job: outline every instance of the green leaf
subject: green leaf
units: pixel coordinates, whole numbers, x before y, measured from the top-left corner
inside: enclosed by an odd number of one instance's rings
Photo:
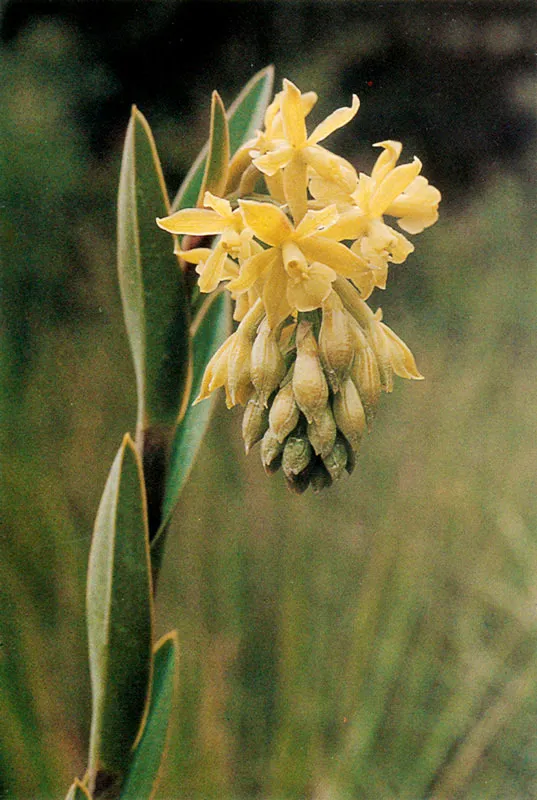
[[[189,311],[184,279],[173,251],[173,241],[169,234],[159,229],[155,219],[169,214],[169,202],[155,145],[148,123],[134,106],[128,127],[122,160],[118,200],[118,266],[120,287],[127,330],[134,362],[138,397],[137,431],[152,427],[172,429],[183,407],[183,401],[187,393],[190,371]]]
[[[232,154],[245,142],[252,137],[256,129],[261,128],[265,110],[272,96],[274,76],[274,70],[273,66],[268,66],[254,75],[251,80],[247,83],[229,108],[227,115],[229,127],[230,150]],[[194,207],[199,196],[203,178],[209,143],[206,143],[193,164],[175,198],[172,205],[173,212],[182,208]]]
[[[77,779],[75,779],[68,792],[66,796],[65,800],[92,800],[91,796],[87,788]]]
[[[178,646],[176,631],[164,636],[155,648],[153,686],[147,719],[140,739],[133,753],[130,766],[120,796],[120,800],[150,800],[155,792],[166,743],[167,733],[173,705],[177,670]]]
[[[161,532],[168,522],[192,467],[201,442],[207,428],[215,400],[215,395],[195,405],[191,405],[199,393],[204,372],[211,357],[231,333],[231,317],[229,296],[227,292],[222,292],[214,296],[209,296],[196,318],[193,328],[193,381],[188,406],[181,424],[177,427],[172,445],[163,509]]]
[[[87,591],[87,612],[90,670],[93,700],[89,759],[90,787],[92,791],[97,776],[99,785],[115,783],[124,773],[146,709],[151,681],[153,609],[146,503],[141,463],[131,438],[126,434],[111,467],[97,514],[89,560]]]
[[[223,194],[226,186],[230,153],[229,135],[227,119],[224,106],[220,97],[216,91],[212,94],[210,133],[207,157],[204,175],[198,198],[198,206],[202,206],[206,190],[218,196]]]

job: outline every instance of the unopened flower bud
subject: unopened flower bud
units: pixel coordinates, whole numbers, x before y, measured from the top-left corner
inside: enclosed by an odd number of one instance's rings
[[[263,404],[258,396],[250,399],[247,403],[243,417],[242,426],[242,433],[245,445],[245,450],[247,454],[252,446],[260,440],[268,429],[268,410]]]
[[[296,402],[309,423],[318,416],[326,406],[328,399],[328,386],[319,357],[317,344],[310,323],[303,321],[298,324],[296,336],[297,352],[292,382]]]
[[[345,310],[341,301],[336,293],[332,291],[323,303],[322,310],[322,322],[319,335],[319,355],[331,388],[333,392],[338,392],[341,383],[347,376],[352,363],[354,352],[348,314]]]
[[[379,320],[379,327],[383,334],[393,371],[399,376],[404,378],[418,380],[423,380],[423,377],[417,368],[413,354],[405,343],[384,323]]]
[[[228,354],[228,370],[227,387],[229,398],[228,407],[239,403],[244,406],[255,390],[251,381],[251,355],[253,342],[257,328],[264,314],[263,302],[259,299],[244,317],[233,337],[233,341]]]
[[[284,442],[285,438],[293,431],[297,424],[299,419],[299,410],[294,397],[292,381],[288,381],[279,391],[276,395],[270,408],[269,417],[270,428],[273,433],[280,442]]]
[[[235,334],[232,334],[215,353],[210,360],[205,370],[202,381],[199,394],[194,402],[197,403],[207,398],[216,389],[226,384],[227,380],[227,368],[229,351],[234,341]]]
[[[334,445],[337,432],[336,424],[331,410],[328,403],[323,410],[312,422],[308,424],[307,431],[308,438],[314,449],[316,454],[323,457],[330,453]]]
[[[393,388],[393,370],[391,361],[389,344],[379,324],[383,314],[379,308],[374,317],[368,332],[369,336],[369,341],[375,354],[377,361],[382,390],[388,393],[392,392]]]
[[[285,363],[274,332],[269,328],[267,320],[264,319],[258,329],[257,335],[254,341],[251,354],[251,379],[262,403],[267,406],[268,397],[277,388],[285,374]]]
[[[229,350],[228,359],[228,373],[227,386],[231,405],[240,404],[245,405],[248,400],[251,396],[254,390],[250,377],[251,344],[245,336],[240,335],[238,330],[236,336]]]
[[[347,466],[348,458],[347,448],[341,436],[338,436],[335,442],[332,450],[327,456],[323,458],[323,462],[333,481],[337,481],[341,477]]]
[[[357,388],[350,376],[342,385],[341,390],[334,396],[333,403],[333,411],[335,420],[338,427],[353,448],[357,449],[359,445],[365,426],[365,414]]]
[[[291,479],[304,471],[308,466],[312,458],[313,454],[312,448],[307,438],[301,434],[297,436],[291,436],[287,438],[283,452],[282,463],[282,468],[287,478]]]
[[[321,459],[316,459],[311,471],[309,478],[313,491],[317,493],[331,486],[333,481],[331,476]]]
[[[353,327],[353,335],[355,348],[355,356],[351,372],[351,376],[358,389],[366,417],[367,424],[371,425],[375,415],[381,391],[381,382],[377,359],[364,334],[356,323]]]
[[[283,443],[279,442],[278,440],[269,428],[263,437],[261,445],[261,459],[266,472],[271,475],[280,468],[282,459],[282,454],[284,447]]]

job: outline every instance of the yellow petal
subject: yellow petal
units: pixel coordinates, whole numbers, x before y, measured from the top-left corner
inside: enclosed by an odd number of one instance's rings
[[[193,249],[184,251],[179,249],[175,251],[175,254],[182,258],[185,262],[193,264],[198,264],[207,260],[213,252],[211,248],[193,248]]]
[[[388,344],[388,349],[391,365],[395,373],[401,377],[410,379],[423,380],[424,378],[418,370],[415,361],[414,357],[407,345],[384,323],[379,321],[378,324],[383,333]]]
[[[275,261],[269,275],[266,280],[263,291],[263,303],[266,309],[268,325],[272,329],[278,326],[285,318],[291,314],[293,310],[287,298],[286,291],[287,276],[285,272],[283,261],[279,252],[278,257]]]
[[[432,209],[421,213],[415,213],[406,215],[398,219],[398,225],[408,233],[415,234],[421,233],[424,229],[434,224],[437,220],[439,215],[437,209]]]
[[[402,143],[391,140],[387,140],[381,142],[375,143],[373,147],[382,147],[384,150],[377,159],[372,171],[371,177],[377,184],[381,182],[386,175],[393,169],[402,151]]]
[[[284,89],[282,94],[281,105],[282,122],[285,136],[289,143],[295,147],[299,147],[305,144],[307,136],[304,111],[302,106],[300,90],[289,80],[285,79],[283,80]]]
[[[261,172],[270,177],[274,176],[278,171],[287,165],[293,156],[294,150],[291,145],[287,144],[286,142],[282,142],[273,150],[258,157],[254,158],[253,162],[256,168]]]
[[[206,293],[214,291],[222,278],[222,274],[227,255],[220,241],[214,249],[205,263],[197,266],[196,270],[200,276],[198,282],[200,291]]]
[[[342,127],[352,120],[359,108],[360,102],[357,96],[353,94],[351,107],[345,107],[338,109],[331,114],[322,122],[317,126],[308,138],[308,144],[315,144],[324,139],[336,130]]]
[[[271,177],[265,175],[265,183],[271,197],[282,205],[286,203],[283,187],[283,180],[282,173],[277,173]]]
[[[300,241],[300,248],[310,262],[318,261],[332,268],[341,276],[353,278],[357,273],[361,273],[366,265],[363,259],[344,245],[338,242],[332,241],[320,236],[311,236]]]
[[[287,165],[283,172],[283,184],[284,194],[296,225],[303,218],[307,211],[307,166],[298,153]]]
[[[228,200],[219,197],[206,190],[203,201],[203,205],[212,209],[222,217],[230,217],[232,214],[231,206]]]
[[[310,179],[309,186],[309,190],[314,198],[323,202],[326,204],[335,203],[339,206],[349,206],[353,204],[353,199],[350,194],[342,187],[333,181],[326,180],[317,175],[313,175]]]
[[[366,229],[368,224],[368,219],[359,208],[353,208],[341,214],[337,220],[331,225],[321,232],[322,236],[335,241],[348,240],[356,239],[362,235]]]
[[[285,242],[282,246],[282,254],[285,268],[288,274],[299,274],[306,271],[308,268],[308,264],[304,255],[296,243],[289,241],[291,242]]]
[[[420,171],[422,166],[421,161],[415,157],[412,163],[399,166],[388,173],[374,192],[370,202],[370,211],[372,215],[382,215],[386,209],[409,185],[413,181]]]
[[[206,209],[184,209],[164,218],[157,218],[157,223],[159,227],[171,233],[178,234],[203,235],[213,235],[221,233],[228,224],[219,214],[212,210]]]
[[[322,177],[326,180],[335,182],[349,193],[353,192],[357,184],[357,175],[355,170],[351,164],[341,157],[327,150],[320,145],[308,145],[302,149],[302,155],[305,161]]]
[[[242,212],[245,223],[248,227],[252,229],[256,237],[267,244],[273,246],[277,246],[280,244],[294,232],[290,222],[284,212],[274,205],[263,202],[243,200],[239,200],[239,204]]]
[[[337,221],[338,217],[337,209],[335,205],[331,205],[323,209],[316,211],[308,211],[296,228],[296,237],[299,239],[310,235],[315,232],[332,225]]]
[[[299,311],[310,311],[321,307],[323,302],[331,292],[332,288],[332,283],[336,278],[336,272],[323,264],[317,263],[313,263],[304,275],[295,280],[289,279],[287,286],[287,298],[291,306]]]
[[[280,254],[278,250],[271,248],[254,255],[242,264],[239,277],[232,280],[227,287],[231,292],[236,292],[241,293],[251,288],[258,278],[260,278],[266,271],[272,267],[274,262]]]

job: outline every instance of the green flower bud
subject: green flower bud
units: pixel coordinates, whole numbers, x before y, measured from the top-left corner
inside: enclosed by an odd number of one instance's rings
[[[330,453],[334,445],[337,431],[335,420],[330,407],[327,405],[315,420],[308,424],[307,431],[308,438],[313,447],[316,454],[323,457]]]
[[[353,360],[354,352],[352,337],[349,320],[349,314],[345,311],[342,302],[333,290],[322,304],[322,322],[319,334],[319,355],[331,388],[334,393],[338,391],[343,380],[347,377]]]
[[[295,399],[300,409],[304,414],[308,422],[312,422],[326,407],[328,399],[328,387],[319,357],[317,343],[313,334],[311,323],[301,321],[298,326],[296,335],[297,353],[292,381]]]
[[[330,474],[320,459],[316,459],[314,463],[309,477],[312,488],[315,493],[318,493],[324,489],[330,487],[333,481]]]
[[[266,405],[269,396],[279,385],[286,372],[285,363],[274,333],[268,326],[266,318],[260,325],[251,351],[251,379],[262,403]]]
[[[243,417],[242,426],[242,433],[245,445],[245,450],[247,454],[252,446],[260,440],[268,429],[268,411],[257,395],[248,401]]]
[[[273,474],[280,468],[282,460],[282,454],[284,447],[283,442],[281,444],[269,428],[263,437],[261,445],[261,459],[264,467],[267,474]]]
[[[338,436],[332,450],[323,460],[324,465],[333,481],[336,481],[340,478],[347,467],[348,459],[348,454],[346,445],[341,436]]]
[[[308,466],[312,458],[313,454],[312,448],[307,438],[302,435],[297,436],[291,436],[287,438],[283,452],[282,463],[282,468],[287,478],[291,479],[304,471]]]
[[[297,424],[299,419],[299,410],[294,397],[292,381],[288,381],[279,391],[276,395],[270,408],[269,417],[270,428],[272,432],[280,442],[284,442],[285,438],[293,431]]]
[[[335,420],[338,427],[353,448],[357,449],[359,445],[365,426],[365,415],[358,391],[356,386],[350,377],[342,384],[341,390],[334,396],[333,403],[333,411]]]

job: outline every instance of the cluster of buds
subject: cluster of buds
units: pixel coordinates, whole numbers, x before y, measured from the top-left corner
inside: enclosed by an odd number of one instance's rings
[[[234,297],[237,328],[208,363],[198,401],[224,386],[227,406],[244,405],[243,436],[247,451],[260,440],[262,461],[268,474],[282,468],[290,489],[301,493],[311,484],[316,492],[353,469],[356,453],[365,430],[371,425],[381,393],[392,391],[394,373],[404,378],[422,379],[410,350],[383,321],[380,308],[374,314],[365,301],[375,288],[385,288],[389,263],[402,263],[414,248],[404,235],[383,221],[390,215],[406,233],[418,233],[437,220],[440,194],[421,174],[421,163],[416,157],[411,163],[396,166],[402,147],[398,142],[385,141],[370,176],[356,171],[352,164],[321,146],[320,141],[353,118],[360,103],[355,95],[351,107],[338,109],[307,135],[305,119],[317,99],[314,93],[302,94],[290,81],[286,82],[266,111],[264,129],[237,151],[221,175],[222,197],[206,191],[201,209],[183,209],[157,222],[165,230],[184,237],[175,250],[184,263],[195,264],[201,291],[213,292],[222,281]],[[211,247],[189,247],[193,237],[217,237]]]

